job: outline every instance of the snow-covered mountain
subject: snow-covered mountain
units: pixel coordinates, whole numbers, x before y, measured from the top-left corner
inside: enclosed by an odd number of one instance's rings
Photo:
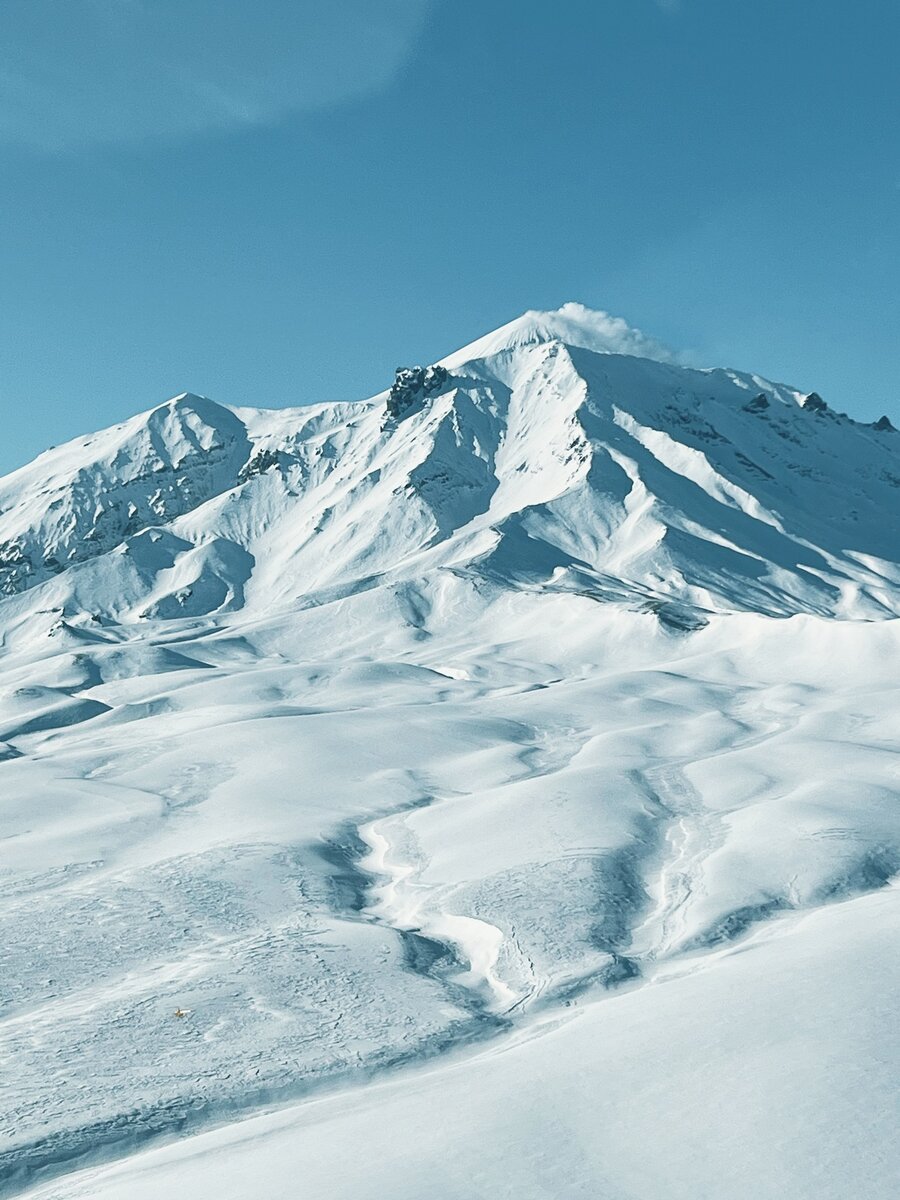
[[[751,610],[782,616],[798,611],[871,619],[896,614],[900,573],[900,435],[857,423],[789,388],[731,370],[694,371],[675,365],[649,340],[579,306],[567,305],[556,313],[531,313],[446,359],[442,385],[386,424],[384,394],[362,403],[273,411],[232,409],[186,394],[110,430],[57,448],[0,482],[0,587],[8,596],[33,591],[19,611],[59,608],[66,619],[134,620],[199,615],[347,594],[368,586],[415,579],[439,570],[461,570],[511,586],[540,586],[651,605],[664,612]]]
[[[141,1199],[175,1187],[197,1198],[295,1197],[298,1178],[313,1197],[536,1197],[893,1198],[900,1162],[893,1147],[900,1051],[890,1018],[899,977],[889,948],[900,916],[897,739],[900,584],[900,432],[851,420],[817,396],[731,369],[687,369],[665,348],[610,316],[572,305],[528,314],[367,400],[289,410],[232,409],[192,394],[51,451],[0,481],[0,945],[0,1059],[5,1065],[0,1194]]]

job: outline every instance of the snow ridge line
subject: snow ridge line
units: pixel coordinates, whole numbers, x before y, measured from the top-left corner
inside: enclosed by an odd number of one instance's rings
[[[451,977],[454,982],[473,994],[470,1003],[488,1013],[504,1014],[514,1007],[519,998],[497,973],[497,962],[504,937],[500,929],[486,921],[445,911],[429,911],[426,901],[439,892],[418,883],[421,866],[395,857],[396,845],[390,840],[391,824],[402,820],[403,813],[370,822],[359,828],[359,835],[369,847],[369,853],[360,861],[360,867],[382,881],[371,886],[367,914],[401,934],[412,933],[446,947],[456,961],[468,962],[468,969]]]
[[[402,822],[408,813],[435,803],[437,798],[426,796],[379,817],[358,823],[347,823],[319,849],[321,854],[331,867],[335,915],[374,924],[401,940],[408,969],[440,984],[454,1003],[472,1015],[473,1025],[458,1026],[449,1041],[454,1045],[487,1037],[510,1026],[503,1013],[513,1005],[514,997],[504,983],[493,975],[493,946],[503,940],[501,931],[475,918],[446,916],[444,921],[421,913],[422,904],[399,894],[404,884],[417,873],[417,865],[393,859],[394,847],[380,830],[390,822]],[[419,1057],[411,1054],[405,1061]]]

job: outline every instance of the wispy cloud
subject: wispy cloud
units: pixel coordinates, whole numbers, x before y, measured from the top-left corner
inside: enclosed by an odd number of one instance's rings
[[[315,110],[358,97],[387,85],[401,66],[423,23],[430,0],[204,0],[4,0],[0,14],[0,139],[55,150],[152,138],[178,138],[209,131],[264,124],[291,112]]]

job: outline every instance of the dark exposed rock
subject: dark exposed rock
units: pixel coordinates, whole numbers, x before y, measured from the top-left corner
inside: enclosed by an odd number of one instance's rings
[[[876,431],[883,432],[896,432],[896,428],[887,416],[883,414],[877,421],[873,423],[873,427]]]
[[[773,480],[775,477],[753,460],[748,457],[738,450],[735,450],[735,458],[752,474],[758,478]]]
[[[270,448],[264,448],[256,452],[240,470],[238,474],[238,480],[242,483],[279,465],[280,459],[278,451]]]
[[[407,412],[417,403],[440,390],[448,378],[448,371],[444,368],[436,365],[425,368],[418,366],[396,369],[395,380],[390,390],[387,403],[388,414],[395,419],[399,418]]]
[[[826,403],[818,393],[812,392],[806,396],[802,403],[804,409],[810,411],[820,413],[827,411],[828,407]]]
[[[752,413],[759,413],[765,411],[769,406],[769,401],[764,393],[760,393],[744,406],[744,411]]]

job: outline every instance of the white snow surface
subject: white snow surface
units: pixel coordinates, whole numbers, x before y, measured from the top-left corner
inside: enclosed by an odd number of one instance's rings
[[[230,409],[192,394],[46,454],[0,482],[0,946],[0,1196],[144,1200],[177,1191],[198,1200],[491,1198],[893,1200],[897,1193],[900,793],[897,666],[900,654],[900,435],[804,406],[801,392],[732,370],[688,370],[650,339],[605,314],[566,304],[556,313],[530,313],[444,360],[446,384],[391,420],[385,398],[291,410]]]

